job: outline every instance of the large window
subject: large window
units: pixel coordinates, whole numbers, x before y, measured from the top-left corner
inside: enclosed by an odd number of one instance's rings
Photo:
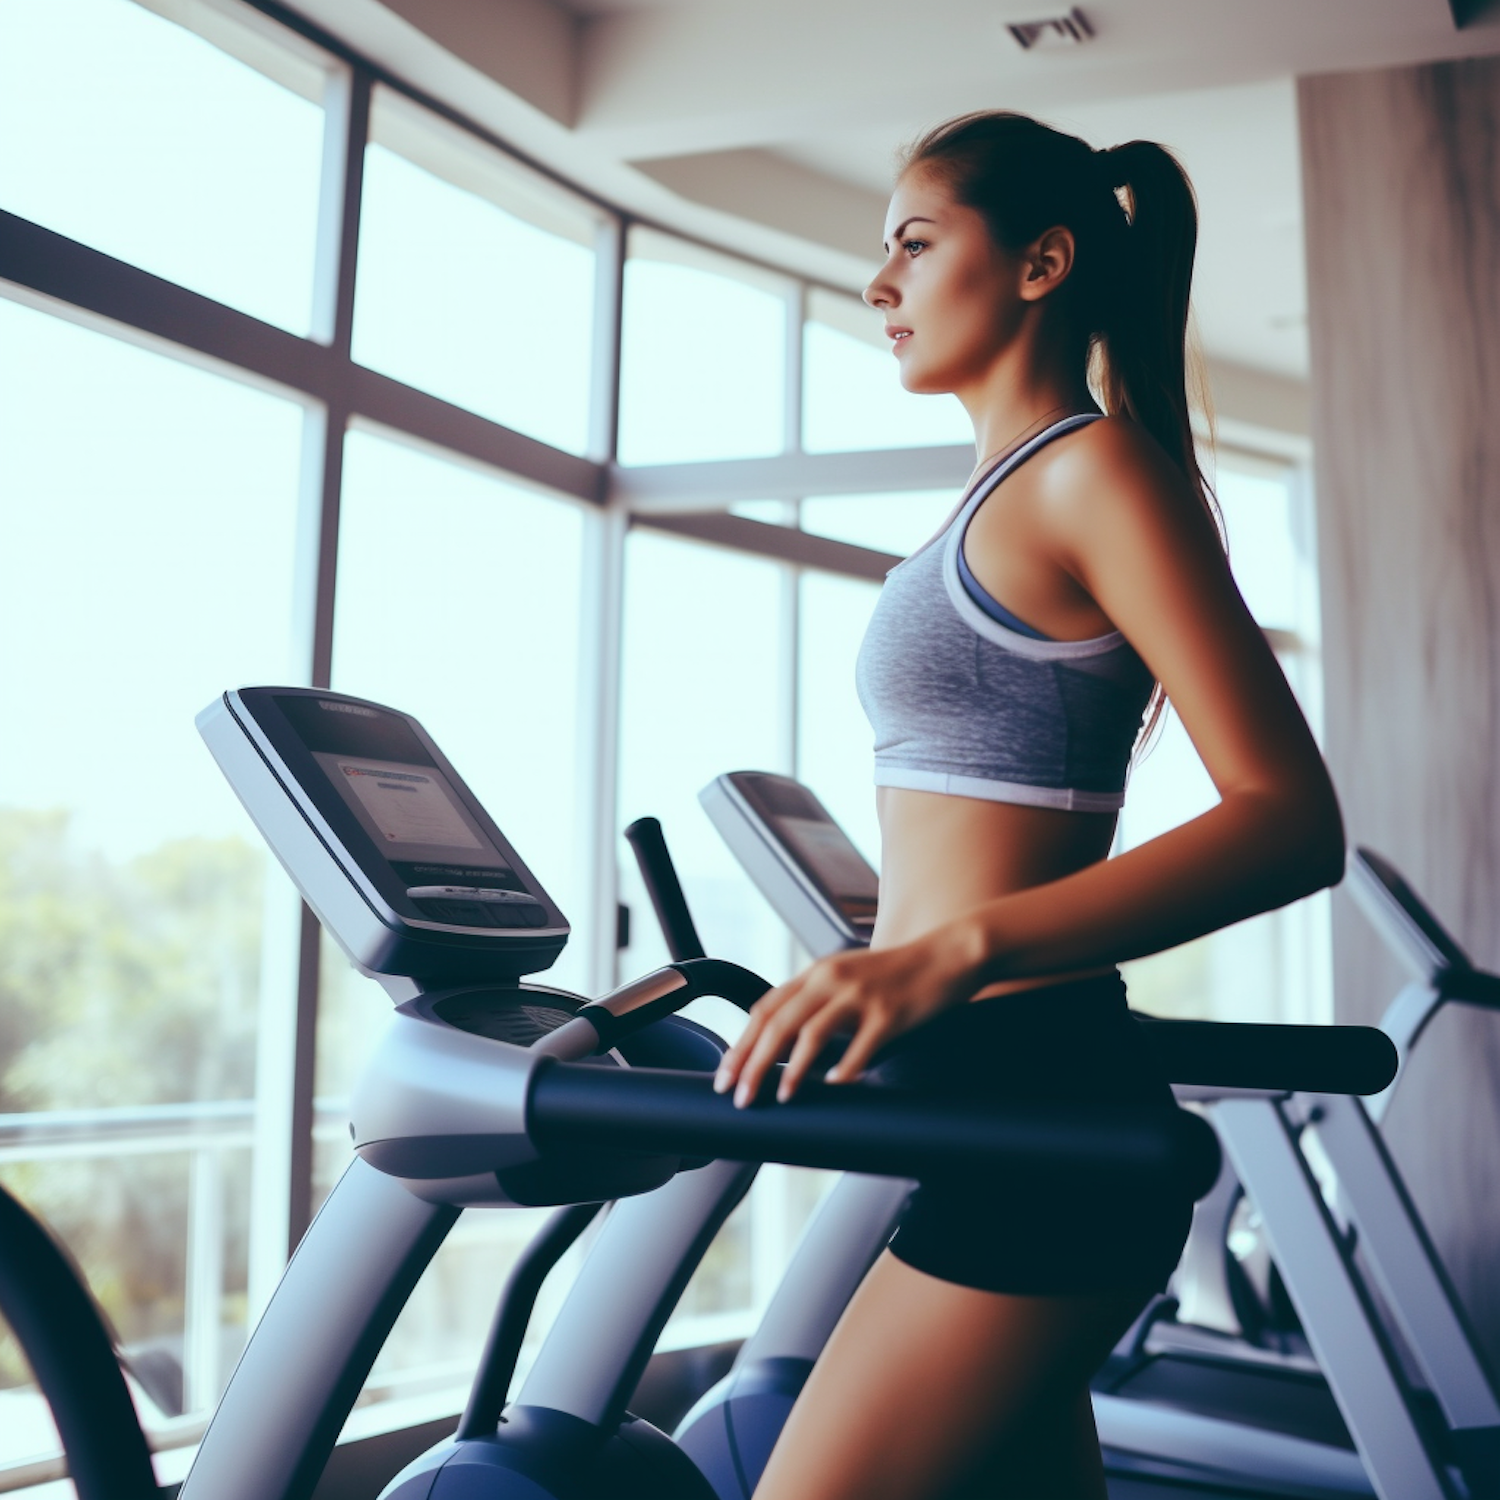
[[[632,232],[626,268],[620,423],[620,459],[627,464],[645,464],[761,456],[780,452],[785,444],[785,389],[789,283],[668,236],[637,228]]]
[[[810,497],[800,502],[800,525],[804,531],[902,557],[908,556],[933,537],[954,510],[960,494],[955,488],[928,491]]]
[[[249,11],[194,7],[204,31],[196,34],[129,0],[11,0],[0,9],[0,207],[297,333],[306,333],[312,316],[317,212],[325,125],[322,104],[331,69],[322,54]]]
[[[784,569],[775,563],[635,530],[627,550],[620,756],[620,824],[648,815],[660,819],[708,950],[780,980],[787,972],[788,940],[712,827],[698,803],[697,792],[716,775],[734,769],[790,770],[785,669]],[[621,847],[621,886],[631,914],[629,945],[621,955],[622,974],[644,971],[667,957],[628,850]]]
[[[149,1410],[168,1418],[212,1404],[244,1333],[256,1038],[267,905],[266,851],[193,731],[193,716],[227,686],[292,674],[293,583],[303,410],[299,404],[0,299],[0,478],[6,545],[0,552],[0,696],[8,707],[0,764],[0,1177],[48,1217],[87,1270],[140,1375]],[[0,1461],[51,1443],[46,1427],[0,1419]],[[0,1388],[19,1379],[15,1350],[0,1342]],[[63,1111],[75,1122],[65,1144],[53,1126]]]
[[[544,981],[588,993],[660,963],[666,954],[620,830],[642,814],[661,818],[709,950],[781,980],[803,960],[698,807],[700,787],[736,767],[792,771],[807,781],[878,864],[869,731],[853,689],[854,659],[885,568],[940,528],[972,463],[972,435],[957,401],[902,392],[879,319],[857,299],[637,222],[550,178],[368,64],[236,0],[9,0],[0,14],[0,477],[0,692],[10,712],[0,752],[0,1173],[71,1245],[119,1331],[158,1445],[191,1442],[308,1216],[348,1161],[346,1098],[390,1005],[309,923],[192,729],[192,716],[228,685],[310,682],[394,703],[420,716],[571,919],[574,940]],[[455,1409],[500,1287],[537,1215],[465,1214],[414,1297],[363,1395],[367,1406],[428,1416]],[[1326,908],[1315,901],[1131,967],[1136,1003],[1166,1013],[1298,1019],[1327,1017]],[[1304,486],[1293,470],[1230,464],[1220,478],[1238,578],[1314,722],[1318,719],[1316,596]],[[717,1341],[747,1332],[828,1178],[770,1168],[713,1245],[665,1337],[668,1344]],[[1120,840],[1135,843],[1207,806],[1213,791],[1172,721],[1135,771]],[[0,1487],[46,1470],[54,1437],[14,1346],[0,1328]],[[739,1013],[705,1001],[695,1015],[732,1035]],[[550,1282],[532,1340],[569,1283],[567,1267]]]
[[[817,290],[809,297],[808,316],[804,326],[803,445],[810,453],[950,444],[972,444],[972,429],[958,400],[950,395],[913,395],[902,389],[881,314],[844,295]]]
[[[579,933],[547,975],[563,985],[584,983],[580,960],[591,916],[586,903],[585,832],[581,825],[585,699],[580,660],[585,530],[591,519],[581,507],[359,429],[347,437],[338,573],[339,590],[332,685],[342,691],[400,705],[422,720],[529,865],[552,893]]]
[[[873,865],[879,869],[880,852],[873,780],[873,735],[857,698],[854,682],[855,658],[879,591],[875,583],[807,571],[800,582],[797,776],[811,787]]]
[[[498,151],[386,88],[377,88],[372,105],[370,145],[366,149],[353,353],[365,364],[560,448],[580,454],[588,444],[598,214]]]

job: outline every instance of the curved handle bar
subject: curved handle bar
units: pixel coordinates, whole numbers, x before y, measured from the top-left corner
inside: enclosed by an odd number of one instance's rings
[[[585,1005],[573,1018],[535,1044],[531,1051],[568,1062],[611,1050],[626,1036],[680,1010],[692,1000],[707,995],[722,997],[746,1010],[771,987],[768,981],[739,965],[721,959],[699,958],[677,962],[630,982]]]
[[[708,995],[722,998],[748,1012],[756,1001],[773,986],[758,974],[730,961],[705,957],[688,959],[675,963],[671,967],[683,975],[694,992],[691,998]]]

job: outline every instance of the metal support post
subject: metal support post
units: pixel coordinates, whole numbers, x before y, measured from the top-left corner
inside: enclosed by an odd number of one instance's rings
[[[1286,1117],[1281,1102],[1228,1098],[1212,1107],[1212,1119],[1242,1183],[1261,1213],[1273,1255],[1304,1330],[1380,1500],[1456,1500],[1453,1489],[1428,1452],[1416,1425],[1409,1392]]]
[[[1384,1144],[1358,1099],[1345,1096],[1320,1096],[1309,1102],[1308,1118],[1337,1177],[1339,1203],[1356,1227],[1358,1247],[1449,1425],[1456,1433],[1466,1430],[1500,1430],[1500,1406],[1481,1363],[1453,1291]]]
[[[190,1157],[190,1169],[183,1349],[183,1410],[188,1413],[211,1410],[220,1397],[220,1362],[225,1259],[224,1189],[224,1162],[217,1145],[199,1146]]]

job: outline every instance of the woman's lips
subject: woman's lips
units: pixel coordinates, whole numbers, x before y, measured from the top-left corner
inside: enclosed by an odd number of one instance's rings
[[[887,328],[886,333],[893,341],[893,353],[899,353],[910,338],[912,333],[911,329],[899,328]]]

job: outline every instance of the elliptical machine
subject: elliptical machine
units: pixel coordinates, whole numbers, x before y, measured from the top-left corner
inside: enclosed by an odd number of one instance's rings
[[[231,783],[310,905],[351,958],[397,1001],[390,1029],[355,1094],[350,1129],[358,1156],[323,1206],[244,1353],[181,1494],[184,1500],[306,1500],[401,1305],[462,1210],[556,1203],[560,1211],[515,1269],[458,1435],[413,1464],[386,1489],[391,1500],[619,1499],[639,1494],[712,1500],[714,1488],[678,1446],[624,1409],[637,1378],[692,1270],[763,1159],[865,1174],[864,1182],[919,1177],[940,1164],[1003,1180],[1013,1171],[1052,1173],[1080,1193],[1101,1178],[1202,1193],[1219,1167],[1213,1133],[1187,1112],[999,1107],[981,1113],[882,1089],[807,1086],[793,1103],[740,1111],[710,1090],[722,1040],[674,1012],[702,992],[746,1003],[766,987],[747,971],[706,959],[678,962],[591,1003],[527,979],[553,960],[569,934],[562,915],[415,719],[380,705],[317,690],[264,688],[228,693],[200,715],[200,727]],[[604,1200],[614,1200],[577,1281],[514,1400],[506,1402],[516,1351],[541,1278]],[[1250,1027],[1165,1029],[1189,1074],[1237,1068],[1253,1081],[1289,1060],[1260,1046]],[[1383,1087],[1395,1064],[1385,1040],[1353,1028],[1313,1035],[1312,1065],[1330,1087]],[[108,1474],[108,1438],[92,1452],[93,1473]],[[43,1319],[38,1338],[56,1340],[56,1328]],[[0,1238],[0,1268],[14,1247]]]
[[[1002,1179],[1013,1170],[1056,1172],[1083,1190],[1102,1176],[1205,1190],[1218,1168],[1211,1131],[1184,1111],[999,1109],[982,1114],[870,1087],[812,1087],[791,1104],[738,1110],[710,1086],[724,1043],[674,1012],[702,993],[749,1005],[767,986],[748,971],[708,958],[680,961],[590,1002],[527,979],[553,961],[569,935],[565,918],[417,721],[385,706],[317,690],[251,687],[224,695],[199,716],[200,731],[258,827],[330,934],[397,1002],[390,1026],[353,1094],[350,1128],[356,1156],[315,1219],[245,1350],[182,1491],[182,1500],[306,1500],[397,1312],[462,1210],[555,1204],[562,1210],[516,1268],[457,1436],[415,1461],[386,1488],[388,1500],[655,1497],[712,1500],[713,1488],[678,1446],[624,1409],[671,1309],[715,1233],[764,1159],[906,1177],[957,1165]],[[522,1333],[541,1279],[600,1203],[614,1200],[581,1272],[514,1401],[505,1402]]]

